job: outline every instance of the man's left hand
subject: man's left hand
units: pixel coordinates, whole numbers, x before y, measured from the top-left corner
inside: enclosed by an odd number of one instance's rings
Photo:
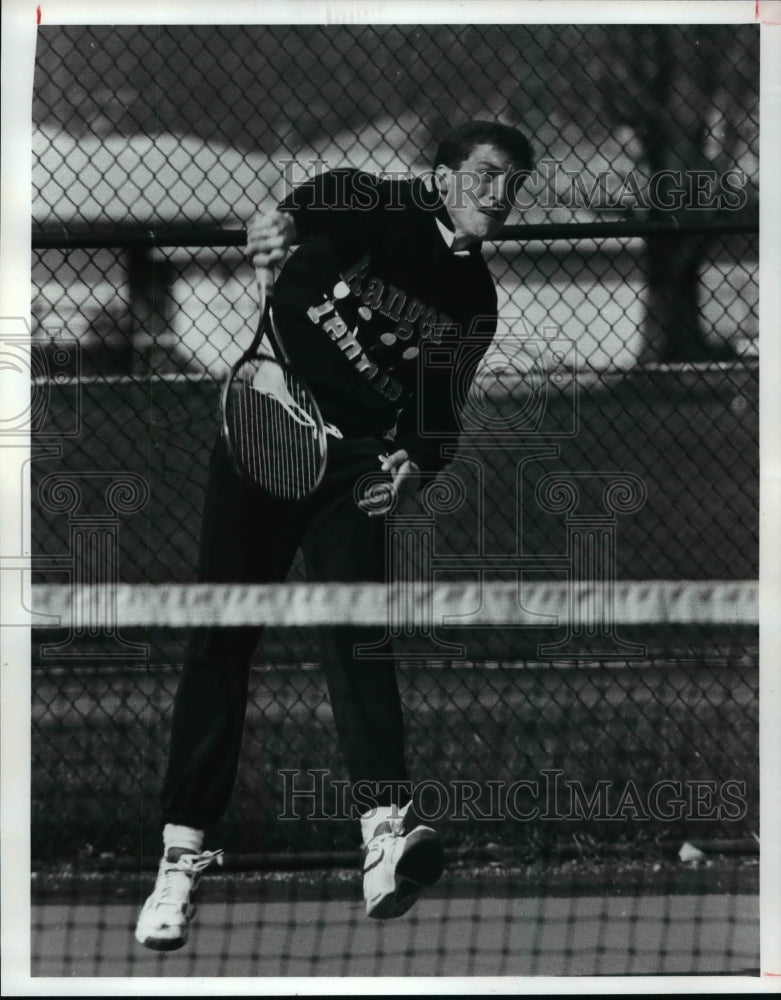
[[[415,474],[420,471],[418,465],[410,459],[406,450],[401,449],[391,454],[378,456],[382,471],[391,473],[391,482],[377,485],[371,488],[369,494],[358,502],[360,507],[371,517],[384,515],[399,502],[416,491],[417,486]]]

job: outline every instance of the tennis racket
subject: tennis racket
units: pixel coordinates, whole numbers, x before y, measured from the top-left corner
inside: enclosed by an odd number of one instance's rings
[[[327,431],[317,403],[303,379],[293,371],[274,321],[270,270],[259,270],[260,323],[251,345],[231,370],[223,385],[221,396],[221,419],[223,436],[238,472],[249,483],[277,499],[300,500],[310,495],[323,479],[327,458]],[[264,340],[271,345],[273,354],[265,347]]]

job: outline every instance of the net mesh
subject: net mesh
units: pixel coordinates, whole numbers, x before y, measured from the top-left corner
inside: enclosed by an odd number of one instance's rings
[[[466,581],[410,587],[400,615],[396,587],[291,585],[268,587],[114,586],[96,603],[99,587],[34,586],[29,607],[97,646],[108,641],[147,642],[148,654],[139,666],[99,658],[72,666],[53,656],[36,658],[34,702],[32,969],[35,975],[135,976],[512,975],[693,974],[750,972],[758,967],[757,591],[754,582],[591,584],[486,585],[481,592],[484,620],[507,639],[514,655],[492,660],[477,653],[486,636],[474,625],[452,626],[475,612],[476,587]],[[233,803],[206,845],[226,849],[225,866],[206,873],[192,936],[182,951],[158,955],[134,943],[133,931],[140,906],[152,887],[161,848],[157,807],[178,667],[166,661],[184,625],[212,623],[230,627],[247,620],[266,623],[287,636],[286,649],[321,625],[384,623],[402,651],[414,628],[428,624],[428,642],[462,639],[466,655],[400,655],[397,669],[404,708],[414,807],[441,832],[447,856],[446,874],[403,919],[381,922],[367,919],[361,892],[360,837],[322,673],[318,662],[273,660],[265,642],[253,661],[243,755]],[[597,634],[624,642],[622,655],[595,656],[588,643]],[[556,626],[529,626],[528,611],[556,614]]]

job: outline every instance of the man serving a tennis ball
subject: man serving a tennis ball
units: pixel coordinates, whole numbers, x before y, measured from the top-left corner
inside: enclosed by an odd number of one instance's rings
[[[284,581],[299,547],[312,582],[387,582],[384,515],[444,467],[443,446],[457,442],[459,395],[489,344],[497,323],[497,297],[480,244],[497,236],[508,216],[514,187],[533,164],[530,144],[518,130],[493,122],[471,122],[453,130],[440,143],[430,176],[408,180],[385,180],[353,169],[325,172],[298,187],[278,206],[260,212],[248,227],[247,255],[260,274],[285,261],[274,287],[274,316],[292,368],[309,385],[326,423],[339,430],[329,437],[326,471],[314,494],[294,503],[265,496],[239,476],[219,438],[212,454],[202,525],[199,582],[271,583]],[[175,700],[169,760],[162,793],[163,853],[155,890],[144,905],[135,931],[138,942],[165,951],[183,946],[194,911],[193,894],[202,873],[222,852],[204,851],[204,832],[221,817],[229,802],[236,776],[246,704],[250,661],[261,634],[261,628],[206,628],[193,630]],[[356,647],[384,639],[384,631],[344,626],[325,631],[322,657],[337,734],[354,792],[360,782],[360,808],[356,807],[364,849],[363,888],[368,917],[383,919],[401,916],[442,873],[444,856],[438,834],[413,816],[403,734],[402,711],[393,660],[362,660]],[[430,345],[441,345],[439,362],[428,361]]]

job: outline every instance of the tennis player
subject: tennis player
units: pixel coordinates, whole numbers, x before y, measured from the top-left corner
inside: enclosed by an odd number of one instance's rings
[[[387,498],[397,502],[432,478],[445,463],[441,445],[457,440],[458,427],[452,367],[420,365],[423,341],[474,342],[469,361],[475,368],[497,325],[497,296],[480,244],[497,236],[511,208],[512,188],[532,166],[531,146],[521,132],[496,122],[470,122],[455,129],[441,141],[431,173],[411,180],[387,180],[354,170],[324,172],[293,190],[282,204],[260,212],[248,227],[247,255],[260,272],[282,262],[291,247],[298,246],[282,268],[274,289],[276,321],[293,364],[310,385],[326,421],[339,430],[330,440],[325,478],[311,497],[291,504],[254,492],[236,472],[222,440],[217,440],[211,459],[202,524],[199,581],[220,583],[283,582],[300,547],[311,581],[386,582],[384,509],[354,496],[356,483],[368,472],[385,472]],[[204,833],[226,810],[235,782],[247,700],[249,663],[260,636],[260,628],[205,628],[192,633],[174,705],[171,744],[162,797],[163,853],[156,885],[137,920],[136,939],[150,949],[169,950],[183,946],[194,911],[193,896],[201,875],[223,852],[204,850]],[[383,920],[403,915],[443,871],[444,857],[438,834],[411,813],[401,705],[393,661],[361,660],[354,647],[383,638],[371,630],[342,627],[324,631],[322,656],[337,733],[351,781],[376,792],[359,818],[364,854],[363,885],[367,916]]]

